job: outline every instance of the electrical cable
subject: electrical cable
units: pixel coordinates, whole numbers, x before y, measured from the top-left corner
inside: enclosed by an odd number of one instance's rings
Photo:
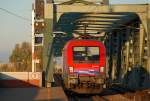
[[[19,18],[26,21],[30,21],[31,23],[31,20],[22,16],[16,14],[10,11],[9,11],[6,9],[0,7],[0,11],[1,10],[9,14]]]

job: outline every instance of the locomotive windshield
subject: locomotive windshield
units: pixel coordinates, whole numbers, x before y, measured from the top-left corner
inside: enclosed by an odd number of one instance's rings
[[[100,57],[99,47],[93,46],[85,46],[87,47],[82,46],[80,47],[73,47],[73,59],[74,63],[99,63]]]

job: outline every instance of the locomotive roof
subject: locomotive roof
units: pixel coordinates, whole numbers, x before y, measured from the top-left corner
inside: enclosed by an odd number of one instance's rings
[[[71,45],[72,46],[76,46],[78,44],[82,44],[80,45],[85,44],[87,45],[88,43],[90,45],[95,44],[93,45],[99,44],[103,46],[103,43],[101,41],[95,40],[81,39],[73,39],[75,40],[71,40],[67,42],[64,48],[66,48]]]

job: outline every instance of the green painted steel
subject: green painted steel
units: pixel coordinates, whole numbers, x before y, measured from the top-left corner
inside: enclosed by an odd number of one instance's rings
[[[52,35],[53,29],[52,31],[53,27],[53,19],[45,19],[46,27],[44,33],[44,39],[43,54],[43,66],[45,70],[45,78],[46,82],[53,82],[53,33]]]
[[[61,51],[64,45],[68,40],[72,39],[72,33],[83,35],[77,31],[74,30],[79,28],[78,27],[82,26],[82,21],[85,22],[83,21],[85,20],[79,21],[77,20],[81,20],[81,18],[86,16],[88,16],[83,14],[88,13],[86,12],[83,13],[81,17],[81,13],[74,12],[68,11],[70,10],[65,8],[69,8],[70,4],[69,6],[67,5],[63,7],[63,5],[60,5],[56,8],[53,8],[56,12],[51,13],[51,19],[45,19],[46,27],[45,31],[44,32],[44,37],[43,56],[43,66],[44,68],[46,73],[45,78],[47,82],[53,82],[53,72],[54,68],[53,59],[55,56],[61,56]],[[141,21],[142,19],[144,24],[145,23],[148,21],[148,26],[144,26],[148,28],[148,36],[149,48],[150,46],[150,35],[149,37],[150,31],[150,5],[147,7],[149,11],[147,12],[145,12],[145,6],[140,5],[140,6],[137,5],[137,9],[139,7],[139,8],[137,11],[134,7],[130,10],[135,12],[126,12],[126,10],[128,10],[125,4],[125,7],[123,6],[112,6],[114,8],[114,12],[108,13],[107,16],[105,15],[98,15],[95,17],[88,17],[92,19],[97,22],[95,22],[91,24],[90,19],[88,23],[90,25],[100,24],[103,25],[105,21],[105,25],[106,24],[109,22],[112,27],[108,29],[107,26],[105,32],[105,36],[99,38],[95,38],[96,40],[105,41],[106,37],[110,38],[109,42],[113,43],[112,36],[109,32],[113,33],[114,29],[116,32],[117,33],[118,32],[118,34],[122,32],[123,33],[131,34],[131,31],[125,31],[128,29],[132,29],[132,31],[136,30],[140,29],[135,27],[138,27],[133,25],[135,20],[139,22],[137,23],[140,23],[139,15],[148,13],[148,19],[142,18],[145,15],[141,16]],[[120,50],[119,53],[114,55],[113,52],[113,51],[115,47],[107,47],[109,52],[109,66],[111,67],[109,72],[109,76],[117,76],[117,77],[121,76],[120,72],[121,66],[121,57],[122,59],[121,52],[123,50],[121,50],[123,46],[119,46],[121,45],[125,45],[125,41],[126,42],[130,40],[125,40],[124,44],[121,44],[121,40],[119,38],[119,44],[116,44],[120,47],[118,49]],[[103,19],[104,17],[117,15],[117,14],[122,15],[122,16],[119,21],[110,21],[108,18],[107,20]],[[53,40],[53,27],[55,27],[54,30],[57,31],[62,31],[66,33],[68,34],[63,36],[64,35],[59,36],[58,34]],[[150,63],[150,56],[149,54],[148,59],[147,69],[150,73],[150,67],[149,69]],[[55,19],[55,16],[57,16],[59,15],[60,17],[56,23]],[[121,8],[126,8],[126,9],[120,12],[121,11],[120,9],[118,10],[119,7]],[[98,16],[99,16],[99,20],[94,20]],[[119,64],[117,64],[118,68],[115,67],[117,62],[119,62]],[[115,74],[111,75],[111,72],[113,72],[117,74]],[[119,71],[117,72],[115,71],[116,68]],[[87,26],[90,28],[93,28],[89,26]],[[81,29],[83,29],[83,33],[84,32],[84,28]],[[59,6],[60,6],[61,9],[59,9]],[[73,6],[71,7],[75,7],[77,6]],[[116,57],[117,55],[117,59],[116,61]],[[92,12],[91,15],[89,16],[92,16]],[[49,11],[48,11],[49,13],[51,12]],[[76,26],[79,25],[81,25],[80,26]],[[97,31],[99,31],[98,28]],[[119,32],[120,29],[121,32]],[[104,10],[105,11],[106,7]],[[58,11],[60,10],[61,12]],[[64,9],[64,14],[63,12]],[[138,14],[136,13],[139,12]],[[61,13],[63,14],[58,14]],[[140,8],[141,6],[141,10]]]
[[[147,10],[148,20],[147,18],[148,22],[147,26],[148,28],[148,35],[147,33],[148,37],[148,42],[149,52],[149,56],[147,68],[149,73],[150,73],[150,4],[148,4],[148,12]]]

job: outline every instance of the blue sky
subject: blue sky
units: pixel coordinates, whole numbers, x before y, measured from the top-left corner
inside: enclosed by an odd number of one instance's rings
[[[0,63],[3,62],[8,62],[8,58],[13,48],[16,43],[20,43],[24,41],[28,41],[31,42],[31,22],[21,19],[20,19],[5,12],[1,10],[0,11],[0,45]],[[8,10],[18,15],[22,16],[26,18],[31,19],[31,10],[32,2],[35,0],[1,0],[0,3],[0,8],[3,8]],[[128,4],[133,3],[131,4],[141,3],[145,3],[150,2],[150,0],[110,0],[110,3],[115,4]]]
[[[0,11],[0,43],[0,63],[3,62],[7,62],[8,60],[9,54],[11,53],[12,49],[16,43],[20,43],[24,41],[31,41],[31,22],[29,21],[23,20],[7,13],[1,10]],[[22,16],[26,18],[31,19],[32,0],[1,0],[0,3],[0,8],[3,8],[8,10],[18,15]]]

